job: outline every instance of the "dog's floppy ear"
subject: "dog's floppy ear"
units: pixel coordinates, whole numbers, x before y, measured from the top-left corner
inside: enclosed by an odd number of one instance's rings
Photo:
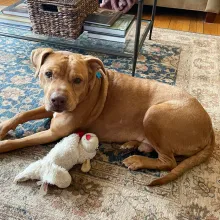
[[[93,72],[95,73],[99,70],[101,69],[102,70],[101,72],[104,76],[106,73],[103,62],[99,59],[95,57],[88,55],[89,56],[84,56],[84,58],[86,62],[89,69],[89,72]]]
[[[98,118],[98,117],[101,113],[104,107],[107,95],[108,89],[108,77],[107,70],[105,70],[104,66],[101,60],[95,57],[91,56],[83,56],[83,58],[85,61],[87,65],[89,72],[89,93],[93,88],[98,95],[98,101],[95,106],[90,113],[90,116],[88,121],[87,122],[88,124],[93,123],[94,120]]]
[[[35,77],[37,77],[39,73],[40,69],[40,68],[42,65],[44,61],[47,56],[48,55],[54,51],[50,48],[39,48],[34,50],[33,50],[31,54],[31,57],[30,58],[32,63],[36,70],[35,73]]]

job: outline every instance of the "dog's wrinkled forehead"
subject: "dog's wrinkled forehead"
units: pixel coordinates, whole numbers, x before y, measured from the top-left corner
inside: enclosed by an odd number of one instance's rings
[[[68,55],[68,62],[65,63],[65,68],[68,73],[73,76],[73,75],[78,74],[86,76],[88,75],[88,66],[83,55],[77,54],[72,54]]]
[[[59,52],[54,52],[48,55],[44,61],[43,64],[50,65],[58,65],[62,67],[63,66],[64,68],[64,64],[67,68],[67,66],[71,66],[72,67],[81,65],[85,63],[83,55],[71,53],[70,52],[66,53],[61,52],[57,51]]]
[[[50,48],[39,48],[32,51],[31,58],[32,63],[36,70],[35,74],[36,78],[39,74],[40,70],[42,66],[45,62],[46,60],[46,65],[53,65],[66,66],[64,65],[70,66],[71,69],[77,68],[78,73],[79,72],[85,72],[87,68],[90,72],[95,72],[102,68],[104,74],[105,72],[104,66],[101,60],[95,57],[91,56],[86,56],[79,54],[72,53],[67,51],[54,51]]]
[[[57,52],[53,52],[55,53],[50,54],[46,59],[44,63],[45,65],[50,66],[48,65],[56,66],[60,66],[60,68],[65,69],[79,69],[85,67],[85,61],[82,55],[78,54],[65,54]]]

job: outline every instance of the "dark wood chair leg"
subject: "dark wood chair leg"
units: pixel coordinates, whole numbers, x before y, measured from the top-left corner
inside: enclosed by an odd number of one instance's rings
[[[214,22],[217,15],[216,13],[207,12],[206,14],[205,21],[205,22],[209,23],[213,23]]]

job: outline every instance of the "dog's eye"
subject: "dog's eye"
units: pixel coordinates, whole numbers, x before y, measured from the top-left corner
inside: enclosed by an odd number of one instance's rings
[[[51,78],[53,74],[52,73],[51,71],[47,71],[45,74],[47,78]]]
[[[80,84],[82,80],[79,78],[75,78],[73,82],[76,84]]]

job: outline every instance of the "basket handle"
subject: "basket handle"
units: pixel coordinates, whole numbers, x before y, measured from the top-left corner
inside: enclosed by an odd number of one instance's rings
[[[43,11],[56,12],[58,12],[58,6],[50,4],[42,4],[41,7]]]

